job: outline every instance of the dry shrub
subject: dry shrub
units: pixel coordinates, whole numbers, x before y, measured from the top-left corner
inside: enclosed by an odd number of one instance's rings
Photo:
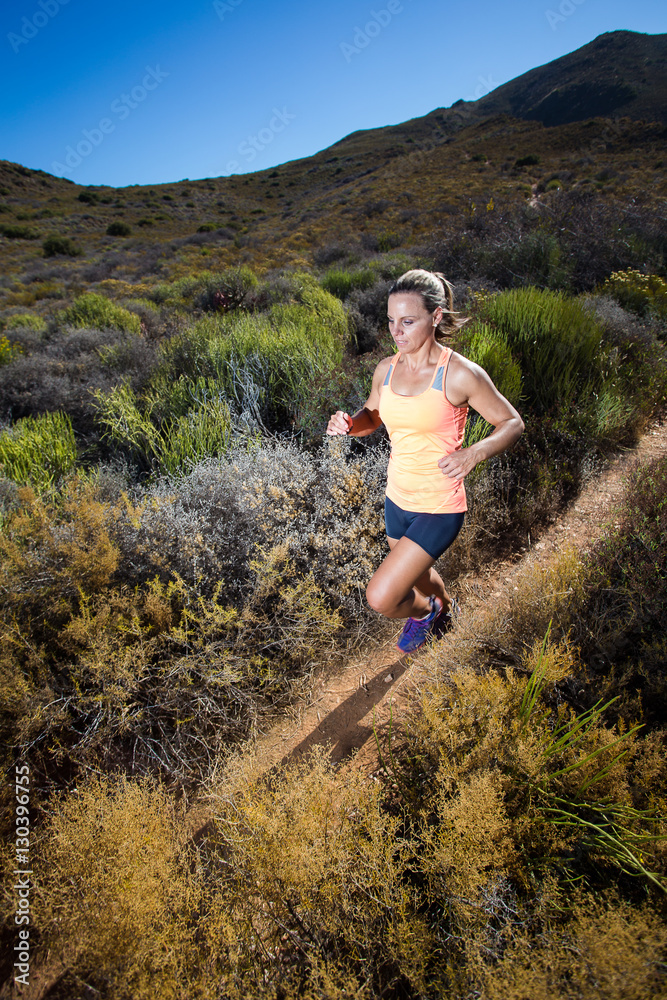
[[[9,365],[0,368],[0,412],[9,412],[16,418],[62,409],[68,413],[78,431],[88,433],[93,430],[95,412],[92,403],[94,391],[109,392],[123,374],[136,390],[147,380],[156,363],[155,348],[142,337],[112,329],[97,330],[65,328],[35,343],[35,337],[23,339],[24,354],[16,356]]]
[[[587,660],[590,678],[606,697],[621,694],[623,710],[627,717],[638,716],[663,726],[667,720],[667,686],[664,672],[667,624],[667,590],[665,572],[667,560],[667,459],[663,458],[635,470],[628,480],[625,498],[615,512],[616,527],[610,528],[594,547],[588,559],[589,589],[586,600],[584,620],[576,635]]]
[[[514,589],[508,596],[508,602],[498,601],[485,606],[472,615],[464,615],[459,619],[455,633],[426,652],[429,670],[440,679],[443,672],[449,674],[453,666],[511,666],[528,672],[526,654],[541,642],[551,623],[551,638],[565,639],[575,626],[579,627],[586,598],[587,572],[585,565],[574,547],[565,546],[546,564],[528,563],[514,580]],[[578,663],[576,656],[571,662],[572,672]]]
[[[581,893],[575,900],[575,905],[565,919],[551,922],[537,937],[517,929],[513,939],[498,961],[490,963],[480,948],[471,942],[469,958],[472,973],[469,980],[475,991],[464,995],[484,996],[484,1000],[631,1000],[657,999],[667,995],[664,972],[664,958],[667,941],[667,929],[662,921],[646,907],[635,910],[624,902],[612,899],[597,900]]]
[[[506,809],[500,774],[489,770],[471,776],[465,786],[453,797],[445,786],[440,784],[431,807],[437,809],[438,821],[426,834],[426,847],[422,864],[423,870],[432,882],[432,895],[450,895],[453,905],[464,910],[468,921],[486,923],[488,915],[484,911],[484,900],[493,886],[502,884],[508,874],[517,868],[517,847],[511,836],[511,822]]]
[[[191,867],[183,819],[164,790],[146,780],[134,783],[95,777],[56,805],[44,828],[39,848],[40,872],[34,910],[42,957],[60,962],[72,974],[94,985],[108,997],[183,997],[180,981],[185,965],[193,960],[191,918],[201,898],[200,878]]]
[[[119,568],[119,552],[109,535],[112,520],[118,534],[118,509],[97,499],[94,483],[71,482],[57,503],[49,505],[28,490],[18,491],[23,505],[7,514],[0,540],[0,572],[3,651],[0,657],[3,732],[9,745],[31,746],[33,765],[51,770],[65,759],[84,765],[127,766],[166,773],[188,783],[198,779],[226,743],[248,737],[260,713],[276,712],[311,671],[314,659],[323,661],[334,649],[344,621],[304,560],[296,566],[288,541],[270,545],[271,531],[265,531],[266,549],[258,546],[259,531],[241,563],[242,589],[226,593],[223,581],[212,578],[205,587],[196,572],[188,583],[170,565],[162,563],[162,581],[157,575],[124,581]],[[201,535],[187,539],[195,559]],[[135,562],[142,557],[138,544],[126,557]],[[130,504],[124,514],[139,519],[139,512]]]
[[[415,910],[415,894],[407,879],[411,846],[399,835],[399,822],[381,810],[379,790],[355,772],[340,781],[321,750],[306,759],[294,763],[288,770],[274,773],[267,782],[247,760],[214,794],[216,817],[213,839],[215,854],[224,860],[212,889],[215,906],[207,921],[209,935],[218,937],[216,921],[228,924],[231,916],[242,941],[246,995],[261,995],[268,984],[294,988],[301,982],[300,996],[369,997],[400,982],[410,982],[417,991],[422,990],[433,942],[425,921]],[[331,978],[333,990],[321,993],[315,986],[324,987],[325,973]],[[375,978],[375,991],[368,988]]]
[[[657,819],[635,812],[645,805],[644,796],[634,794],[640,772],[632,757],[641,758],[636,730],[606,725],[602,708],[579,714],[561,701],[556,684],[577,669],[576,653],[566,642],[550,643],[547,638],[524,656],[523,664],[531,673],[530,681],[508,669],[503,677],[495,671],[462,667],[451,674],[446,683],[432,684],[423,697],[423,712],[410,723],[411,750],[420,770],[418,784],[428,812],[435,811],[438,818],[431,840],[430,870],[439,872],[444,890],[463,900],[466,906],[480,906],[479,897],[486,884],[510,875],[515,885],[535,886],[543,868],[564,874],[582,870],[595,879],[595,871],[612,865],[645,876],[648,865],[662,863],[651,856]],[[479,836],[465,818],[473,815],[487,835]],[[408,787],[417,780],[415,775],[402,781]],[[495,840],[498,846],[491,855],[487,845]]]
[[[367,447],[358,458],[350,441],[341,439],[329,441],[313,455],[300,449],[294,443],[274,441],[236,446],[226,460],[199,462],[189,475],[176,479],[165,477],[146,490],[137,492],[117,521],[116,538],[124,557],[124,573],[132,566],[132,582],[172,571],[207,595],[221,583],[226,598],[239,607],[254,579],[250,561],[256,552],[268,552],[274,545],[286,545],[291,575],[284,576],[284,587],[312,573],[316,584],[332,605],[355,615],[362,611],[361,591],[386,552],[382,510],[386,455],[383,446]]]
[[[105,589],[118,566],[119,554],[109,535],[110,508],[96,499],[93,486],[75,478],[66,485],[57,507],[52,506],[36,496],[30,488],[19,490],[20,508],[10,512],[4,522],[0,536],[0,602],[6,610],[16,609],[19,614],[33,609],[46,619],[51,613],[60,618],[81,590],[92,593]]]
[[[551,620],[557,635],[565,636],[578,617],[585,597],[586,570],[575,547],[566,544],[546,566],[535,562],[515,579],[515,590],[510,594],[509,605],[510,626],[513,644],[532,644],[543,637]]]

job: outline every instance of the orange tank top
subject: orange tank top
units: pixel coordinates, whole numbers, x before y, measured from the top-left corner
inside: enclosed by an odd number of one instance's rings
[[[422,513],[449,513],[462,512],[467,509],[466,495],[463,481],[454,480],[443,474],[437,464],[442,457],[462,448],[468,406],[455,407],[445,397],[445,378],[452,351],[443,347],[431,384],[420,394],[407,396],[396,393],[392,387],[393,376],[400,354],[393,360],[381,389],[379,413],[391,439],[391,452],[387,475],[387,496],[403,510]]]

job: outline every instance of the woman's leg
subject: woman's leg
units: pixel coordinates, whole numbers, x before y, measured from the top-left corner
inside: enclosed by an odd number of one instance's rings
[[[442,579],[435,569],[431,567],[414,583],[414,587],[427,597],[432,595],[437,597],[442,601],[445,612],[449,611],[452,605],[452,599],[446,590]]]
[[[442,580],[432,568],[435,561],[431,555],[415,542],[405,536],[397,540],[389,538],[390,552],[370,580],[366,592],[367,601],[374,610],[390,618],[424,617],[432,610],[428,596],[433,594],[441,599],[446,609],[451,600],[446,593]]]

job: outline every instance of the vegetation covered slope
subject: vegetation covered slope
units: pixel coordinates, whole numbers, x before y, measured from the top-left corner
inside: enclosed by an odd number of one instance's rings
[[[560,125],[596,117],[617,116],[667,122],[667,63],[665,59],[667,35],[650,35],[627,31],[616,31],[602,34],[587,45],[542,67],[536,68],[501,86],[476,102],[476,113],[485,115],[506,113],[519,118],[538,120],[548,126]]]
[[[527,202],[539,216],[541,226],[558,228],[559,212],[549,204],[553,191],[560,191],[577,215],[588,211],[591,194],[600,194],[609,211],[655,213],[665,199],[663,97],[664,37],[619,32],[604,36],[582,49],[505,85],[471,105],[457,105],[396,126],[358,132],[314,156],[254,174],[120,189],[98,186],[87,188],[6,162],[0,164],[0,244],[5,290],[0,306],[16,304],[22,291],[11,284],[24,273],[56,283],[35,294],[58,296],[61,283],[90,283],[105,277],[137,282],[146,274],[179,276],[192,267],[226,266],[239,260],[262,267],[309,263],[329,244],[341,242],[355,248],[380,250],[422,244],[436,229],[458,228],[457,215],[466,210],[505,212]],[[548,127],[525,112],[518,95],[529,104],[546,90],[561,93],[568,108],[576,105],[569,94],[570,86],[592,96],[573,118],[553,120]],[[596,73],[623,89],[641,87],[641,105],[593,106],[598,87]],[[72,254],[83,253],[86,265]]]

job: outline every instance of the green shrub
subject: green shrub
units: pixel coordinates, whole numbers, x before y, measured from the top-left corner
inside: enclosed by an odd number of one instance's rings
[[[568,430],[582,433],[586,429],[594,434],[613,426],[613,401],[617,399],[622,404],[621,390],[608,363],[608,352],[603,344],[601,327],[581,303],[558,293],[529,288],[505,291],[485,300],[482,309],[483,319],[501,335],[521,368],[524,394],[530,411],[541,417],[551,417]],[[606,419],[610,426],[606,428],[599,426]],[[622,423],[626,413],[618,414]]]
[[[522,389],[522,378],[521,367],[513,358],[505,336],[501,333],[493,330],[487,324],[477,323],[465,329],[466,340],[465,349],[466,358],[480,365],[487,372],[498,389],[514,406],[518,407]]]
[[[394,280],[407,271],[412,269],[416,266],[422,266],[431,268],[429,262],[420,261],[416,264],[414,257],[401,252],[388,252],[377,258],[370,260],[368,267],[373,270],[383,279],[388,280]]]
[[[248,297],[258,285],[258,279],[249,267],[243,265],[237,268],[228,268],[217,274],[206,271],[201,277],[194,299],[194,303],[198,308],[208,311],[220,309],[234,309],[244,307]]]
[[[610,294],[621,306],[641,316],[645,316],[653,314],[663,319],[667,319],[667,282],[659,276],[654,274],[644,274],[637,270],[630,269],[625,271],[614,272],[605,282],[601,292]]]
[[[128,333],[140,334],[140,318],[114,303],[104,296],[93,292],[82,295],[76,298],[71,306],[60,314],[61,320],[75,327],[82,328],[88,327],[95,329],[115,328]]]
[[[348,338],[348,326],[346,313],[340,302],[332,295],[320,287],[316,279],[307,273],[297,272],[292,280],[292,291],[294,302],[312,314],[312,319],[307,323],[308,333],[313,342],[327,343],[336,353],[346,345]],[[317,326],[318,322],[320,326],[319,333]]]
[[[400,246],[403,241],[400,234],[392,230],[385,230],[377,234],[377,248],[380,253],[388,252]]]
[[[79,201],[85,204],[93,205],[99,203],[99,197],[96,192],[86,191],[82,191],[77,197]]]
[[[536,154],[529,154],[525,156],[520,158],[515,161],[515,166],[520,168],[525,166],[529,166],[538,165],[540,162],[540,156]]]
[[[20,351],[19,347],[11,343],[5,335],[0,336],[0,367],[9,364]]]
[[[62,478],[72,473],[76,467],[77,451],[73,429],[69,417],[61,412],[54,412],[35,417],[26,417],[16,422],[12,428],[0,434],[0,467],[7,478],[19,484],[33,486],[39,493],[52,487]]]
[[[166,473],[180,474],[201,459],[224,454],[230,442],[231,434],[231,420],[229,410],[216,385],[201,378],[192,383],[182,376],[172,388],[169,417],[160,420],[157,414],[158,401],[154,395],[147,398],[142,409],[131,389],[125,382],[106,394],[99,392],[95,393],[97,417],[105,437],[127,451],[146,468]],[[165,409],[161,399],[161,410]]]
[[[0,235],[4,235],[7,239],[19,239],[34,240],[39,238],[40,234],[28,227],[20,226],[0,225]]]
[[[343,301],[355,289],[365,290],[371,287],[377,281],[375,272],[368,267],[362,270],[352,271],[341,269],[331,269],[320,279],[321,287]]]
[[[317,286],[314,279],[300,276],[291,288],[291,295],[301,302],[278,303],[262,314],[231,314],[202,318],[184,333],[173,338],[162,347],[164,361],[150,388],[160,420],[170,418],[181,412],[182,390],[177,381],[182,374],[193,383],[200,378],[216,381],[237,418],[245,422],[283,429],[287,423],[296,424],[305,408],[311,411],[314,386],[321,377],[340,365],[347,336],[347,318],[341,302]]]
[[[468,359],[478,364],[487,372],[498,389],[518,409],[522,387],[522,375],[520,366],[513,358],[505,337],[492,329],[486,324],[475,324],[475,327],[465,327],[465,342],[464,353]],[[471,414],[466,425],[464,447],[468,447],[486,436],[492,429],[486,421]]]
[[[74,257],[80,255],[81,251],[76,246],[70,238],[59,236],[50,236],[42,243],[43,253],[45,257],[61,256],[69,256]]]
[[[239,308],[243,305],[247,296],[257,286],[258,281],[252,270],[246,264],[238,267],[225,269],[219,272],[204,271],[194,275],[187,275],[173,282],[159,284],[153,288],[151,295],[154,301],[159,304],[178,305],[194,304],[198,308],[210,311],[221,308],[224,303],[224,308]]]
[[[511,274],[520,276],[520,281],[515,280],[512,284],[529,285],[558,289],[568,285],[569,267],[557,236],[542,229],[537,229],[506,245],[503,250],[504,265]],[[490,256],[498,253],[498,247],[485,252]]]
[[[126,237],[131,235],[132,231],[131,227],[126,223],[119,221],[115,221],[108,226],[106,231],[107,235],[114,236]]]
[[[44,318],[34,313],[19,313],[8,317],[4,323],[4,327],[6,331],[17,330],[27,330],[35,332],[43,332],[46,328],[47,324]]]

